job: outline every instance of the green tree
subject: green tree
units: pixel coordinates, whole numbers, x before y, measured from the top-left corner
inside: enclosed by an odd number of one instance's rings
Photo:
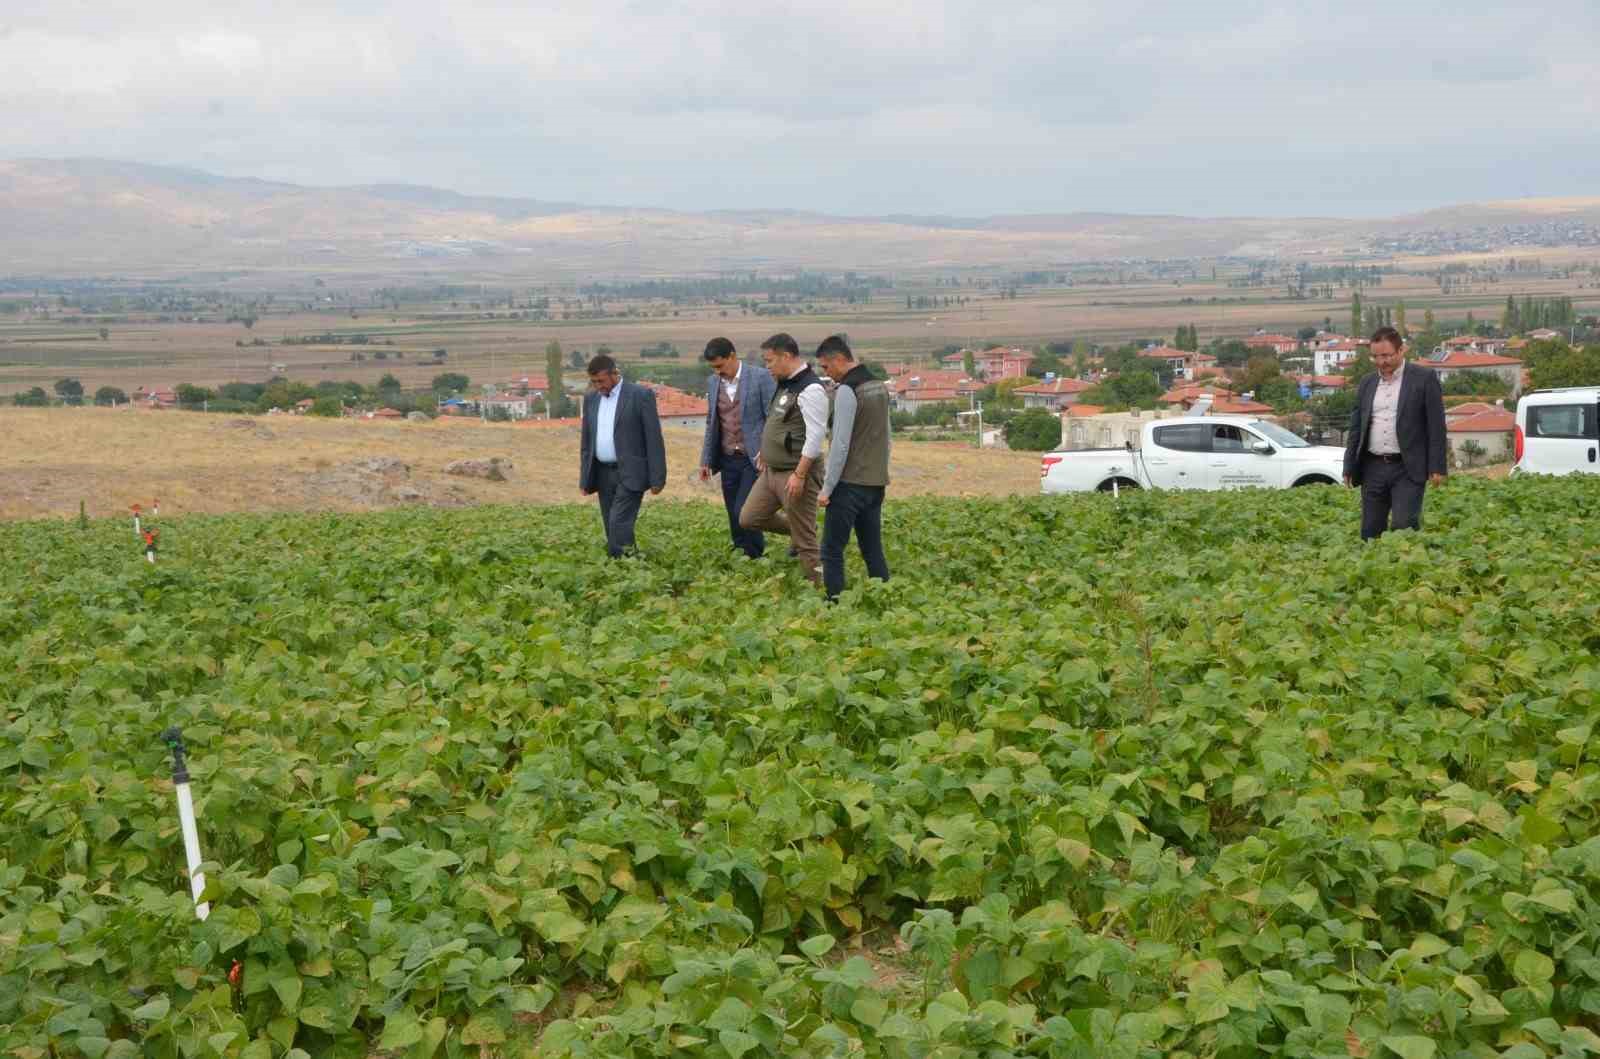
[[[436,393],[452,394],[466,391],[470,384],[470,378],[464,374],[455,372],[448,372],[437,375],[433,378],[431,388]]]
[[[1478,457],[1485,455],[1485,448],[1475,439],[1468,439],[1462,446],[1462,453],[1466,459],[1467,466],[1472,468]]]
[[[1403,337],[1407,336],[1406,306],[1404,300],[1398,302],[1394,308],[1394,325]]]
[[[1536,389],[1543,389],[1584,386],[1600,386],[1600,346],[1590,346],[1574,350],[1563,343],[1547,343],[1561,346],[1562,350],[1546,352],[1529,366],[1531,384]],[[1546,343],[1531,343],[1530,347]]]
[[[564,359],[562,347],[559,340],[551,340],[546,347],[546,371],[548,387],[546,398],[546,406],[550,419],[562,418],[570,415],[572,403],[565,391],[563,375]]]
[[[1363,309],[1361,296],[1359,291],[1352,293],[1351,308],[1351,338],[1356,339],[1361,336],[1363,325]]]
[[[98,332],[100,339],[104,341],[109,339],[109,328],[101,327]]]
[[[343,402],[338,396],[326,395],[316,398],[308,413],[315,416],[336,418],[341,416],[343,411]]]
[[[14,403],[19,406],[33,406],[42,407],[49,404],[49,396],[42,387],[35,386],[25,392],[15,395]]]
[[[1500,325],[1503,333],[1509,335],[1518,334],[1523,329],[1520,310],[1514,295],[1508,295],[1505,308],[1502,313]]]
[[[977,370],[974,350],[968,348],[962,349],[962,362],[964,374],[969,378],[976,378]]]
[[[95,393],[93,400],[96,405],[103,406],[118,405],[128,403],[128,395],[120,388],[109,386],[102,386]]]
[[[1154,408],[1163,392],[1162,387],[1156,375],[1149,371],[1136,370],[1113,374],[1083,393],[1079,399],[1085,404],[1100,405],[1116,410],[1131,408]]]
[[[201,408],[209,402],[215,399],[216,395],[211,389],[187,383],[179,383],[175,389],[175,395],[180,408]]]
[[[55,394],[68,403],[73,404],[81,403],[84,390],[82,384],[78,379],[69,377],[56,380],[53,387]]]
[[[1437,328],[1435,316],[1432,309],[1430,308],[1425,310],[1424,317],[1424,330],[1428,332],[1435,332]]]
[[[381,394],[387,391],[397,393],[403,388],[398,378],[391,373],[386,372],[380,379],[377,384],[376,389]]]
[[[1010,449],[1022,451],[1050,451],[1060,446],[1062,433],[1061,421],[1058,415],[1041,409],[1033,409],[1022,412],[1011,419],[1003,426],[1003,435]]]
[[[1281,375],[1281,366],[1276,355],[1269,353],[1261,353],[1251,357],[1246,366],[1241,381],[1246,391],[1260,391],[1263,385]]]

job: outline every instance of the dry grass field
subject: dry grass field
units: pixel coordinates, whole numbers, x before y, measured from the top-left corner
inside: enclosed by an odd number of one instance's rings
[[[0,408],[0,519],[76,516],[81,499],[91,517],[122,515],[134,503],[161,502],[162,514],[285,510],[358,510],[417,503],[446,506],[492,503],[576,502],[577,429],[569,425],[529,426],[438,421],[428,423],[335,420],[288,416],[239,417],[198,413],[72,408],[44,409]],[[905,442],[895,448],[893,495],[1002,495],[1037,491],[1039,462],[1036,454],[974,449],[953,443]],[[721,502],[718,484],[697,481],[699,430],[667,429],[669,480],[662,501]],[[504,482],[446,475],[442,468],[455,459],[498,457],[512,462]]]
[[[0,318],[0,397],[72,375],[91,392],[106,384],[124,389],[264,380],[276,363],[291,378],[310,383],[334,379],[371,383],[392,372],[407,389],[422,389],[439,371],[463,372],[478,383],[544,371],[544,348],[551,338],[588,353],[605,344],[626,361],[661,340],[676,343],[688,365],[711,336],[725,334],[750,355],[768,334],[789,330],[806,346],[838,330],[848,333],[859,354],[872,359],[922,358],[946,345],[1033,344],[1070,338],[1102,342],[1171,337],[1179,325],[1195,324],[1202,342],[1266,330],[1289,331],[1330,321],[1337,330],[1349,327],[1349,291],[1336,288],[1334,300],[1287,301],[1281,288],[1236,288],[1211,280],[1208,268],[1201,279],[1023,290],[1015,300],[967,289],[968,305],[936,310],[906,310],[904,293],[882,293],[870,303],[805,314],[760,317],[714,306],[653,307],[664,315],[564,321],[523,321],[431,304],[396,312],[369,308],[265,313],[251,329],[219,321],[183,323],[139,319],[110,324],[103,340],[96,325],[29,318]],[[1418,271],[1387,276],[1383,285],[1363,292],[1369,303],[1406,302],[1414,327],[1429,308],[1442,320],[1497,319],[1507,294],[1574,297],[1581,313],[1600,311],[1600,282],[1519,276],[1442,293],[1436,281]],[[367,335],[377,345],[282,345],[281,339],[326,333]],[[1437,269],[1447,264],[1484,264],[1490,257],[1412,259],[1398,262],[1405,269]],[[1546,265],[1591,260],[1593,249],[1539,252]],[[446,364],[435,364],[428,355],[437,347],[449,350]]]

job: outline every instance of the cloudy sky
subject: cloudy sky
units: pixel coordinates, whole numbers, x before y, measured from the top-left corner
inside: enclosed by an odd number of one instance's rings
[[[1213,215],[1379,215],[1486,198],[1600,193],[1600,4],[1593,0],[1508,2],[1101,0],[854,0],[817,4],[733,0],[557,3],[192,0],[4,0],[0,15],[0,157],[102,156],[313,184],[403,182],[551,200],[691,209],[781,207],[852,214],[931,213],[968,215],[1086,210]]]

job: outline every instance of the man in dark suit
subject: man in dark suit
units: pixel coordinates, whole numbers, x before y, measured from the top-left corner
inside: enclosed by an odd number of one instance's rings
[[[632,550],[635,544],[635,524],[645,490],[656,496],[664,489],[667,476],[664,442],[653,391],[623,380],[612,357],[602,354],[591,359],[587,367],[591,387],[583,402],[580,448],[580,488],[584,496],[598,494],[609,554],[615,559]]]
[[[708,410],[700,464],[701,481],[720,473],[733,546],[754,559],[764,554],[764,535],[758,530],[742,529],[738,516],[760,474],[757,463],[767,410],[775,394],[775,381],[766,368],[741,362],[730,339],[721,336],[708,342],[703,357],[713,370],[708,381]]]
[[[1344,462],[1344,483],[1362,488],[1361,539],[1370,541],[1390,529],[1420,529],[1425,486],[1442,484],[1445,477],[1445,421],[1441,384],[1434,370],[1404,363],[1402,338],[1394,328],[1384,326],[1371,337],[1371,353],[1378,371],[1361,379],[1351,419]]]

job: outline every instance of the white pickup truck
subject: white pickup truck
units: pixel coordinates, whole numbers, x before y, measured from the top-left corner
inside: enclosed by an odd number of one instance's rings
[[[1600,386],[1536,391],[1523,395],[1516,407],[1513,474],[1545,474],[1600,473]]]
[[[1054,493],[1148,488],[1213,490],[1243,488],[1280,488],[1318,484],[1334,484],[1342,480],[1343,448],[1311,445],[1279,425],[1250,416],[1207,415],[1151,421],[1143,427],[1139,447],[1053,451],[1041,457],[1041,492]]]

